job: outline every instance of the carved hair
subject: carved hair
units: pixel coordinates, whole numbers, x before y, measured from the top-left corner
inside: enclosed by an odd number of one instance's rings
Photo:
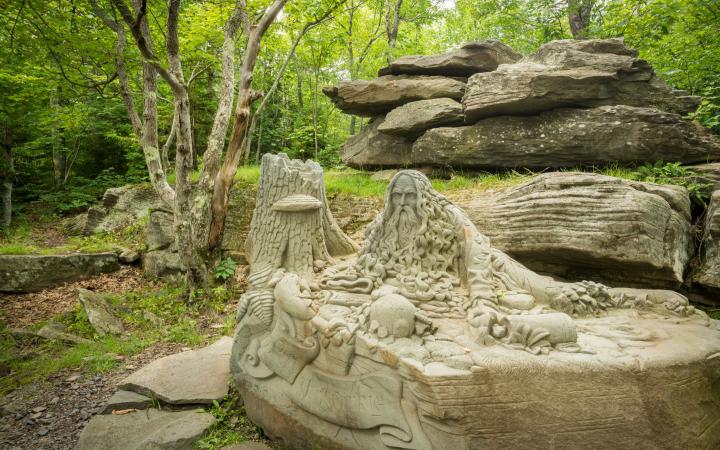
[[[451,209],[452,203],[444,196],[433,189],[430,180],[420,172],[412,170],[404,170],[397,173],[390,183],[385,195],[383,211],[368,227],[364,244],[359,253],[359,263],[366,273],[379,272],[374,266],[379,263],[388,275],[395,275],[407,270],[427,273],[431,277],[436,278],[448,274],[457,275],[460,244],[457,221]],[[417,194],[416,212],[418,223],[418,227],[412,242],[408,247],[398,248],[398,231],[391,220],[395,211],[391,196],[397,182],[403,176],[408,177],[413,181]]]

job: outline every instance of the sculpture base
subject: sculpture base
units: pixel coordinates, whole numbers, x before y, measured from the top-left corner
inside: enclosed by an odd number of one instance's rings
[[[342,367],[316,361],[304,368],[292,383],[274,375],[257,379],[234,367],[234,379],[244,399],[247,415],[269,435],[291,448],[381,449],[386,448],[445,449],[634,448],[718,448],[720,444],[720,342],[716,320],[707,327],[698,320],[679,319],[619,310],[606,318],[578,320],[578,343],[587,353],[565,353],[557,351],[538,356],[498,346],[465,349],[473,364],[468,371],[437,362],[425,364],[386,348],[368,354],[359,342],[347,374]],[[450,336],[457,342],[463,340],[463,321],[448,320],[439,322],[438,336]]]

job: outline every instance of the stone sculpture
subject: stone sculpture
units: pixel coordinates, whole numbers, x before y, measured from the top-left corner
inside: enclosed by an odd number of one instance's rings
[[[441,449],[456,448],[566,448],[578,445],[595,448],[659,446],[711,447],[720,444],[720,399],[714,387],[720,379],[720,333],[717,323],[692,307],[683,296],[671,291],[612,288],[595,282],[566,283],[536,274],[497,249],[472,225],[465,213],[433,189],[428,179],[417,171],[400,171],[389,184],[382,213],[370,224],[359,252],[337,227],[328,209],[317,166],[273,155],[265,155],[249,244],[251,288],[241,297],[230,367],[249,416],[271,436],[291,447]],[[309,182],[314,188],[293,190]]]

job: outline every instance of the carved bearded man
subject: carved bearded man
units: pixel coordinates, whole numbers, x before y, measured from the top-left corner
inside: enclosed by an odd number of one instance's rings
[[[460,286],[466,288],[468,297],[474,302],[495,309],[499,303],[499,298],[509,293],[516,296],[524,295],[528,303],[549,301],[555,283],[552,279],[535,274],[500,251],[491,247],[488,238],[478,231],[463,212],[442,195],[433,189],[427,177],[416,171],[406,170],[398,173],[391,182],[386,193],[384,210],[369,226],[364,244],[359,253],[357,268],[366,276],[372,277],[377,285],[389,284],[397,287],[403,295],[418,301],[449,301]]]
[[[387,188],[383,211],[369,226],[355,268],[359,275],[371,279],[376,289],[384,285],[392,286],[402,295],[417,302],[448,302],[461,297],[465,298],[463,311],[469,311],[471,317],[500,311],[547,309],[547,304],[554,309],[573,314],[588,314],[613,306],[630,306],[621,304],[632,299],[629,290],[611,289],[594,282],[564,283],[535,273],[491,245],[489,239],[478,231],[465,214],[445,197],[433,189],[429,179],[421,173],[413,170],[399,171]],[[645,291],[653,293],[657,301],[670,301],[665,307],[682,312],[687,304],[686,298],[669,291]]]

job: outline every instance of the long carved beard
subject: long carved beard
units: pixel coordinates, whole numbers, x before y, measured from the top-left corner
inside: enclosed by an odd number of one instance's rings
[[[412,246],[418,231],[419,219],[417,215],[413,209],[408,207],[403,207],[401,208],[397,208],[393,213],[390,225],[389,226],[394,228],[396,231],[396,248],[405,250]]]

